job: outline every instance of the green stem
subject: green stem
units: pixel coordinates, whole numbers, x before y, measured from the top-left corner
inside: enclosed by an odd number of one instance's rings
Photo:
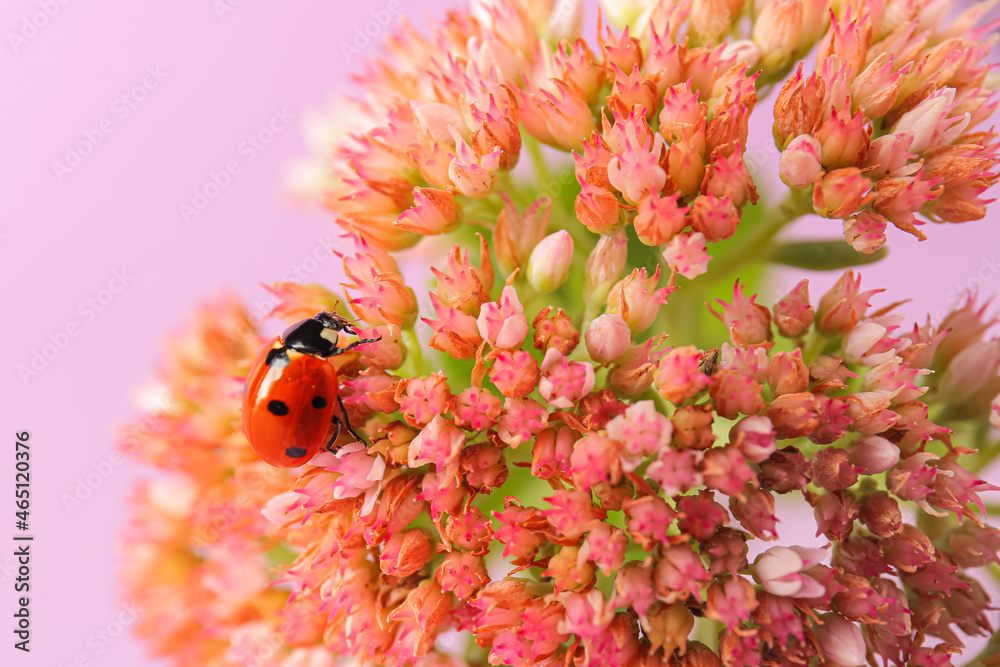
[[[522,137],[523,147],[527,149],[528,153],[531,158],[535,173],[537,182],[542,183],[548,183],[553,181],[552,176],[547,163],[541,151],[540,142],[534,137],[530,133],[522,132]]]
[[[404,376],[411,377],[417,377],[423,375],[424,365],[421,344],[414,328],[409,327],[402,330],[401,334],[401,338],[407,349],[407,358],[400,370]]]
[[[754,230],[754,236],[747,240],[743,246],[712,264],[710,269],[714,276],[716,282],[727,278],[752,262],[766,261],[773,251],[772,241],[787,224],[812,211],[811,200],[808,190],[791,189],[782,203],[764,214],[764,223]]]

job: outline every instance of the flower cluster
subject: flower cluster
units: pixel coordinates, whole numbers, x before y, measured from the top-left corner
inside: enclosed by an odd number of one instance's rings
[[[964,222],[985,217],[987,201],[980,196],[997,180],[997,133],[979,128],[998,106],[987,83],[990,41],[983,40],[997,25],[974,27],[986,6],[970,6],[952,22],[940,21],[952,3],[893,2],[876,9],[866,2],[848,2],[817,48],[817,70],[807,76],[802,65],[784,85],[775,107],[774,137],[782,152],[780,164],[781,179],[792,188],[812,188],[814,211],[824,217],[843,220],[845,238],[858,252],[872,253],[884,244],[887,223],[924,240],[917,213],[934,222]]]
[[[126,545],[126,587],[150,611],[138,630],[158,653],[183,663],[253,667],[331,667],[344,657],[391,666],[539,665],[622,666],[948,665],[970,638],[991,637],[996,619],[977,570],[1000,562],[1000,531],[990,526],[982,494],[1000,489],[979,476],[1000,419],[1000,342],[989,337],[994,321],[972,297],[941,321],[908,327],[896,304],[876,309],[851,268],[816,301],[804,279],[773,305],[761,302],[744,280],[731,281],[803,207],[777,206],[761,214],[745,151],[759,87],[778,82],[815,46],[821,65],[812,75],[796,69],[778,96],[774,126],[783,180],[819,214],[844,220],[849,243],[866,254],[883,245],[886,222],[916,233],[914,213],[951,222],[982,216],[981,192],[996,179],[993,136],[971,130],[991,109],[980,7],[946,23],[949,2],[769,1],[757,3],[747,23],[743,3],[649,0],[612,4],[596,44],[579,37],[581,4],[573,1],[477,0],[423,35],[406,25],[362,78],[368,97],[316,162],[296,172],[301,187],[321,194],[345,233],[336,249],[346,278],[339,293],[320,285],[277,284],[275,317],[291,324],[322,310],[353,317],[363,343],[335,360],[346,415],[362,437],[287,471],[257,460],[239,427],[242,384],[264,340],[231,299],[208,306],[188,333],[172,343],[160,386],[171,399],[133,450],[169,475],[140,485]],[[781,514],[782,496],[811,510],[810,540]],[[718,246],[724,268],[714,276],[706,246],[737,235],[748,235]]]

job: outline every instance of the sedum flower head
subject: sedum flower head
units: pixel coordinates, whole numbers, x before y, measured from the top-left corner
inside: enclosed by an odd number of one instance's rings
[[[595,41],[580,37],[581,4],[573,1],[488,0],[451,14],[424,34],[404,24],[359,80],[367,95],[309,172],[344,234],[336,249],[345,277],[340,286],[278,284],[273,316],[290,324],[325,309],[353,317],[363,344],[334,358],[346,415],[360,436],[289,471],[259,461],[239,427],[242,386],[265,338],[230,297],[208,304],[185,333],[171,341],[159,383],[171,409],[152,414],[134,453],[167,474],[139,485],[124,549],[126,587],[150,612],[137,629],[155,651],[179,664],[331,667],[345,659],[395,666],[534,665],[625,666],[869,664],[947,665],[967,640],[994,633],[994,609],[974,570],[1000,562],[1000,532],[989,525],[984,495],[1000,489],[982,477],[973,448],[1000,412],[1000,345],[989,336],[992,321],[972,297],[939,323],[912,326],[849,266],[884,243],[887,223],[919,235],[917,214],[941,222],[974,219],[986,204],[978,197],[996,178],[994,136],[977,129],[992,105],[980,8],[944,22],[945,4],[779,0],[748,6],[711,0],[615,2]],[[763,298],[753,262],[783,261],[803,249],[773,240],[782,225],[810,211],[840,221],[853,249],[834,253],[842,275],[828,291],[811,295],[807,279],[776,299]],[[787,201],[760,214],[747,141],[758,88],[786,78],[773,117],[781,178],[792,190]],[[806,509],[806,534],[785,510],[794,503]],[[815,48],[820,62],[812,72],[794,64]]]

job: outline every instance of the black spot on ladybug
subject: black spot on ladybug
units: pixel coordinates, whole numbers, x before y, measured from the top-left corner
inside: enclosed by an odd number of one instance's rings
[[[286,416],[289,412],[289,408],[284,402],[277,400],[271,400],[267,406],[268,411],[277,416]]]
[[[285,450],[286,455],[292,458],[300,458],[306,455],[307,451],[305,449],[297,447],[290,447]]]
[[[328,403],[326,399],[321,396],[315,396],[312,400],[312,406],[317,409],[321,409],[326,407]]]

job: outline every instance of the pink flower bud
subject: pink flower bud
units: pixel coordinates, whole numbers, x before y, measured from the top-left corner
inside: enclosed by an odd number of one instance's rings
[[[776,451],[776,438],[772,423],[766,416],[750,416],[743,419],[734,425],[730,432],[730,442],[739,449],[747,460],[759,463],[765,460]]]
[[[705,235],[700,232],[692,232],[679,234],[673,237],[663,253],[664,258],[671,270],[676,272],[688,279],[692,279],[707,272],[708,263],[711,259],[707,252]]]
[[[844,220],[844,233],[845,239],[856,251],[868,254],[872,254],[883,246],[886,241],[885,232],[888,220],[882,215],[869,211],[861,211],[857,216]]]
[[[585,340],[588,352],[593,360],[602,364],[610,363],[623,355],[631,343],[631,331],[625,321],[618,314],[603,314],[592,321],[590,326],[585,334]]]
[[[528,323],[515,289],[512,285],[508,285],[503,288],[499,303],[491,302],[483,305],[476,323],[480,334],[491,346],[502,349],[519,349],[528,333]]]
[[[532,287],[539,292],[545,294],[553,291],[559,287],[567,280],[574,251],[573,239],[567,231],[561,230],[543,239],[532,251],[527,264],[527,278]]]
[[[913,108],[903,114],[892,129],[893,134],[908,133],[913,134],[913,141],[909,149],[915,153],[928,152],[952,141],[962,133],[971,121],[969,115],[948,117],[949,112],[953,109],[955,101],[955,88],[945,87],[929,95]]]
[[[569,362],[557,348],[549,348],[541,365],[541,377],[538,382],[538,389],[543,398],[554,407],[571,408],[593,389],[595,380],[593,365],[589,362],[579,361]]]
[[[951,360],[942,377],[938,388],[941,396],[948,403],[957,405],[962,403],[972,396],[991,379],[995,378],[1000,367],[1000,340],[976,342],[960,352]]]
[[[816,213],[824,217],[846,219],[854,215],[863,206],[869,203],[875,198],[874,194],[869,193],[871,182],[858,168],[851,167],[831,171],[816,182],[813,192],[813,207]]]
[[[632,331],[638,333],[648,328],[656,318],[661,305],[665,304],[670,293],[676,291],[677,287],[655,288],[660,277],[661,270],[659,264],[652,276],[647,278],[646,268],[634,269],[632,273],[613,287],[607,298],[607,308],[609,313],[621,315]]]
[[[821,147],[818,141],[810,135],[805,134],[795,137],[781,154],[779,160],[779,171],[782,181],[791,188],[805,188],[811,185],[823,172],[821,161]]]
[[[768,593],[795,598],[817,598],[825,593],[824,585],[804,572],[827,557],[826,549],[811,549],[797,546],[791,547],[775,546],[762,553],[755,561],[753,567],[753,577]]]
[[[719,415],[727,419],[736,419],[740,414],[754,415],[764,409],[764,402],[762,396],[762,386],[751,378],[735,371],[727,370],[720,370],[711,377],[710,392],[713,402]]]
[[[723,314],[711,311],[726,327],[730,334],[731,341],[738,346],[748,346],[767,342],[772,339],[771,322],[771,312],[765,307],[755,303],[756,293],[748,299],[743,290],[744,286],[738,279],[734,285],[732,305],[717,298],[716,301],[723,306]]]
[[[822,148],[822,162],[825,168],[834,169],[860,166],[863,162],[868,149],[873,129],[863,110],[859,110],[856,115],[851,116],[849,104],[837,111],[821,125],[815,135]]]
[[[624,231],[611,235],[602,235],[595,247],[588,258],[585,266],[584,287],[586,304],[595,306],[604,303],[611,288],[619,278],[625,267],[627,259],[628,243],[628,238]]]
[[[465,599],[491,581],[483,563],[483,559],[468,552],[453,551],[446,555],[444,560],[435,573],[433,578],[441,587],[444,592],[454,592],[458,598]]]
[[[860,628],[854,623],[835,613],[828,613],[819,617],[823,625],[815,627],[813,631],[820,645],[827,660],[834,664],[846,667],[855,667],[862,666],[867,664],[865,643]]]
[[[414,206],[401,214],[395,222],[396,226],[409,231],[425,235],[433,235],[446,233],[456,230],[461,224],[461,211],[451,194],[443,190],[416,187],[413,192]]]
[[[787,337],[796,337],[805,332],[814,320],[814,308],[809,304],[808,279],[803,279],[774,306],[774,321],[780,333]]]
[[[671,350],[666,356],[659,361],[654,379],[658,393],[664,398],[674,403],[679,404],[694,396],[709,385],[710,377],[703,373],[700,368],[701,352],[693,346],[688,346]]]
[[[900,455],[900,450],[895,444],[879,436],[865,436],[852,443],[849,449],[850,462],[860,468],[862,473],[866,475],[872,475],[884,472],[898,463]]]
[[[533,391],[539,376],[538,363],[530,353],[522,351],[502,351],[494,356],[493,364],[489,371],[489,378],[497,387],[504,396],[514,398],[524,397]]]

